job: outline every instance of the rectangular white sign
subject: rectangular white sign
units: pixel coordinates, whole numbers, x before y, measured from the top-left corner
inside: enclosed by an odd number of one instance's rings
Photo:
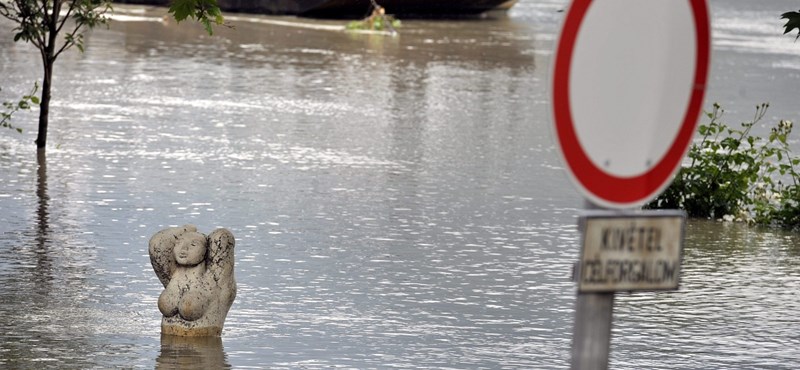
[[[657,290],[678,290],[686,214],[680,211],[643,211],[629,212],[607,211],[587,211],[580,216],[582,239],[581,258],[577,273],[579,292],[603,292]]]

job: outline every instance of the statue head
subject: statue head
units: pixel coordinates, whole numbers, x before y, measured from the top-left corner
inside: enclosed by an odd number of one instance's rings
[[[181,236],[174,248],[174,256],[178,265],[185,266],[194,266],[204,261],[206,253],[207,244],[207,240],[205,236],[198,232],[189,232]]]

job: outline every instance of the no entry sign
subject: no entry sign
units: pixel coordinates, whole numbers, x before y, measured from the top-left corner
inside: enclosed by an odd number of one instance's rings
[[[709,65],[710,35],[706,0],[574,0],[566,16],[557,46],[551,80],[554,130],[559,147],[572,179],[584,195],[595,204],[611,208],[632,208],[650,200],[666,187],[680,164],[690,144],[701,111]]]

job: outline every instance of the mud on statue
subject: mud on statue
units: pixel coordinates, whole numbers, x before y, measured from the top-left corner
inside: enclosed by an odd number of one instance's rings
[[[220,336],[228,312],[236,296],[236,283],[234,277],[234,237],[227,229],[217,229],[207,236],[199,232],[192,224],[160,230],[149,241],[149,251],[151,262],[156,274],[165,288],[158,300],[158,307],[163,315],[161,327],[162,334],[182,336]]]

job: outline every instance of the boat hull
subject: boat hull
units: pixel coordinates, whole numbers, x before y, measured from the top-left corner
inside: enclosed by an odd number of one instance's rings
[[[279,15],[291,15],[327,18],[362,18],[368,15],[372,9],[370,0],[218,0],[218,4],[223,11],[245,13]],[[500,0],[378,0],[377,3],[385,8],[387,14],[391,14],[403,18],[468,16],[480,14],[489,11],[500,9],[507,9],[516,1]],[[114,2],[121,3],[168,6],[171,0],[115,0]]]
[[[377,0],[378,4],[385,8],[387,14],[391,14],[402,18],[417,17],[441,17],[478,14],[493,10],[508,1],[505,0],[398,0]],[[370,0],[328,0],[298,15],[324,17],[363,17],[369,14],[372,8]]]

